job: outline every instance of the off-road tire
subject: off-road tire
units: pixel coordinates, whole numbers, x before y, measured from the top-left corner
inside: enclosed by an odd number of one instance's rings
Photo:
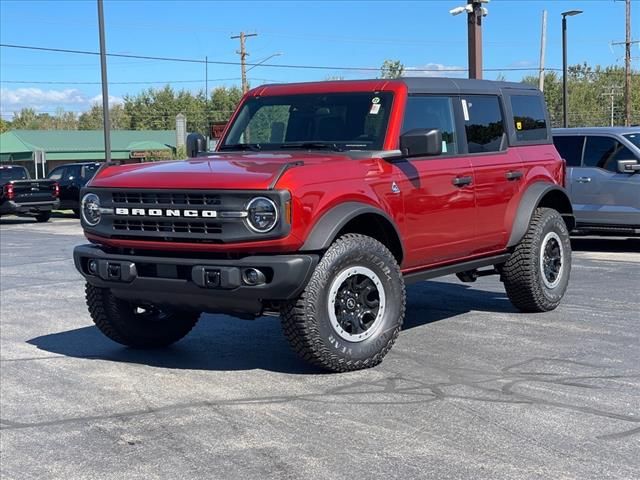
[[[335,241],[325,253],[315,270],[309,282],[300,296],[284,305],[281,311],[281,320],[284,333],[293,349],[303,359],[320,368],[335,372],[344,372],[372,367],[380,363],[391,348],[399,334],[404,319],[406,300],[404,281],[396,259],[384,245],[371,237],[355,234],[346,234]],[[339,335],[331,322],[329,308],[331,283],[347,270],[358,267],[368,269],[377,276],[385,295],[385,306],[377,328],[373,329],[368,338],[354,342],[346,340]]]
[[[569,279],[571,267],[571,247],[568,229],[560,214],[555,210],[547,208],[537,208],[533,215],[526,233],[502,268],[501,278],[504,283],[507,295],[514,306],[523,312],[542,312],[554,310],[559,304],[565,293]],[[543,277],[545,273],[541,267],[541,259],[543,243],[550,236],[556,235],[559,240],[561,255],[561,269],[557,277],[557,284],[552,287],[546,284]]]
[[[51,212],[43,212],[45,213],[40,213],[35,216],[36,221],[39,223],[43,223],[48,222],[51,216]]]
[[[128,346],[138,348],[157,348],[167,346],[181,339],[189,333],[198,321],[200,314],[195,312],[162,312],[162,316],[153,314],[145,316],[134,313],[136,307],[132,303],[115,297],[109,289],[101,288],[86,284],[86,300],[91,317],[95,324],[102,333],[115,342]]]

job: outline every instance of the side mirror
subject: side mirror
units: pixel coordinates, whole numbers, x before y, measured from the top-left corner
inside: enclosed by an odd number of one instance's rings
[[[190,133],[186,139],[186,149],[187,157],[190,158],[198,157],[202,152],[206,152],[206,140],[204,136],[198,133]]]
[[[434,156],[442,154],[442,132],[438,129],[413,129],[400,136],[400,150],[404,156]]]
[[[617,169],[618,173],[632,174],[636,172],[640,172],[640,165],[637,160],[617,160]]]

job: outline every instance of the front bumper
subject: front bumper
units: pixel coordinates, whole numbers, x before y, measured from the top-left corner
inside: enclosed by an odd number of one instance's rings
[[[61,200],[57,199],[54,201],[40,202],[18,203],[11,200],[5,201],[0,208],[0,214],[33,214],[35,215],[40,213],[49,212],[58,208]]]
[[[110,253],[95,245],[81,245],[74,248],[74,265],[90,284],[102,288],[109,288],[116,297],[126,300],[204,312],[250,315],[259,315],[263,309],[264,301],[279,301],[295,298],[305,287],[319,259],[318,255],[310,254],[284,255],[254,255],[232,260],[226,259],[154,256],[148,255]],[[255,268],[264,273],[264,283],[256,285],[247,285],[242,273],[249,268]]]

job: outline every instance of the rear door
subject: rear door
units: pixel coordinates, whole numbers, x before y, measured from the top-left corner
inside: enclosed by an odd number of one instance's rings
[[[637,225],[640,212],[638,208],[638,199],[640,195],[640,176],[617,172],[617,160],[623,160],[638,159],[634,153],[613,136],[597,135],[587,135],[584,147],[582,167],[574,169],[571,179],[571,196],[578,223],[587,224],[630,225]]]
[[[407,257],[403,263],[406,268],[430,265],[449,261],[470,255],[473,250],[476,231],[476,212],[473,170],[468,156],[460,155],[459,134],[454,110],[459,103],[458,97],[443,96],[413,95],[407,99],[402,133],[418,128],[429,129],[440,129],[443,136],[443,155],[432,157],[413,157],[393,164],[398,193],[403,195],[405,216],[403,235]]]
[[[477,210],[477,232],[474,241],[474,253],[484,253],[505,249],[510,231],[510,223],[507,218],[510,203],[517,201],[523,175],[523,165],[520,157],[515,150],[509,150],[503,111],[499,97],[495,95],[468,95],[461,98],[464,121],[467,150],[475,178],[475,191]]]

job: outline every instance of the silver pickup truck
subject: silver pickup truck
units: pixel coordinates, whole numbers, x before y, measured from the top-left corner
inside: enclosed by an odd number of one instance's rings
[[[603,233],[626,235],[640,235],[640,127],[593,127],[581,128],[554,129],[552,133],[555,146],[567,163],[566,189],[569,193],[573,206],[577,230],[596,234]]]
[[[57,209],[60,203],[59,196],[60,191],[58,183],[52,180],[40,179],[31,179],[27,170],[23,166],[9,165],[2,165],[0,169],[0,216],[11,214],[34,216],[38,222],[45,222],[49,220],[52,210]]]

